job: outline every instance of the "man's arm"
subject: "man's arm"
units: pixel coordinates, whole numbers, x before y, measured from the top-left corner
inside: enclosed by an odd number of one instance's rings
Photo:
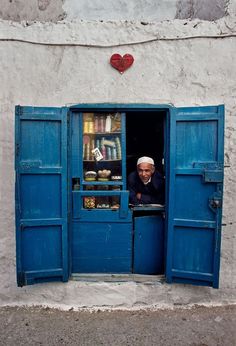
[[[157,200],[155,196],[151,196],[150,194],[146,194],[142,193],[139,201],[140,204],[148,204],[157,203]]]
[[[141,203],[140,199],[141,195],[139,191],[138,193],[137,186],[137,185],[134,173],[131,173],[128,177],[128,181],[129,199],[130,203],[136,205]]]
[[[157,203],[164,204],[165,202],[165,179],[159,172],[155,172],[155,174],[153,178],[153,185],[156,191],[156,195],[155,197],[156,201],[151,202],[153,203]]]
[[[152,177],[152,186],[148,185],[142,191],[139,203],[142,204],[163,204],[164,202],[164,178],[157,172],[156,171]]]

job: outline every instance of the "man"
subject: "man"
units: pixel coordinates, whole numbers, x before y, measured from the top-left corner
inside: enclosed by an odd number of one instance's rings
[[[152,158],[144,156],[139,158],[137,162],[137,170],[131,173],[128,178],[128,188],[130,192],[130,203],[135,205],[142,204],[164,204],[164,180],[162,176],[155,170],[154,160]]]

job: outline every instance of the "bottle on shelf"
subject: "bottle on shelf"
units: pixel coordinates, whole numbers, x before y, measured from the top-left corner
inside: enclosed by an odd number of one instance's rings
[[[99,118],[96,114],[94,117],[94,131],[95,133],[99,132]]]
[[[84,133],[94,133],[94,117],[93,113],[84,113],[83,116],[83,129]]]
[[[101,115],[99,120],[101,121],[99,121],[100,125],[99,128],[99,132],[103,133],[104,131],[105,133],[105,117]]]
[[[121,130],[121,114],[119,113],[114,113],[112,117],[111,132],[120,132]]]
[[[88,133],[94,133],[94,121],[93,117],[90,117],[89,120],[88,125],[89,123],[88,128]]]
[[[119,137],[116,137],[115,139],[117,154],[117,159],[119,159],[120,161],[121,157],[121,145]]]
[[[105,132],[106,132],[110,133],[111,131],[111,116],[109,115],[107,115],[105,123]]]
[[[90,158],[90,142],[89,142],[84,146],[86,146],[85,149],[85,160],[89,160]]]
[[[95,146],[95,140],[93,139],[92,138],[91,142],[90,155],[91,160],[92,159],[91,154],[92,156],[92,151],[94,150]]]
[[[100,145],[101,145],[101,153],[103,157],[104,160],[106,160],[106,148],[104,144],[105,137],[104,139],[104,137],[102,137]]]
[[[111,153],[112,157],[111,155],[112,160],[116,160],[117,158],[117,151],[115,146],[113,149],[112,147],[112,155]]]
[[[104,144],[103,143],[101,150],[102,155],[104,160],[108,159],[107,158],[106,153],[106,148]]]
[[[111,160],[112,159],[111,148],[109,147],[107,147],[107,160]]]
[[[100,140],[98,139],[96,139],[96,146],[100,151]]]
[[[84,133],[88,133],[88,122],[86,118],[87,117],[84,117],[83,126],[83,131]]]
[[[73,186],[73,190],[79,190],[80,188],[79,178],[78,177],[75,181],[75,182]]]

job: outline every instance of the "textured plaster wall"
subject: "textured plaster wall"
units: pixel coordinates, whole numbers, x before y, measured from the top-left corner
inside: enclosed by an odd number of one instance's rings
[[[180,19],[193,18],[197,18],[205,20],[215,20],[220,18],[227,14],[228,4],[229,6],[229,1],[223,0],[216,0],[212,1],[206,0],[181,0],[177,1],[177,9],[176,18]]]
[[[196,18],[208,20],[214,20],[223,17],[227,10],[227,5],[228,1],[224,0],[216,0],[212,1],[206,0],[141,0],[132,1],[120,0],[112,0],[104,2],[103,0],[67,0],[63,7],[69,19],[80,18],[90,20],[98,19],[107,20],[144,20],[153,21],[170,20],[176,18],[186,19],[187,18]]]
[[[216,0],[212,1],[206,0],[137,0],[133,1],[121,0],[111,0],[107,1],[101,0],[14,0],[0,0],[0,18],[8,20],[19,21],[49,21],[56,22],[65,18],[69,21],[77,19],[90,20],[139,20],[152,21],[171,20],[175,18],[183,19],[192,18],[197,18],[207,20],[215,20],[224,16],[228,11],[229,0]]]
[[[235,214],[236,194],[236,67],[235,63],[236,47],[236,31],[235,2],[229,3],[230,15],[215,22],[176,20],[144,25],[132,22],[97,22],[89,21],[50,23],[35,23],[30,25],[5,21],[0,21],[0,118],[0,301],[0,305],[37,304],[67,308],[99,307],[108,308],[172,307],[177,305],[196,304],[221,304],[235,302],[236,272],[236,241],[235,236],[236,218]],[[94,103],[100,102],[127,103],[171,103],[178,106],[225,104],[226,112],[225,137],[225,177],[220,287],[219,291],[210,288],[182,285],[169,285],[159,282],[147,284],[131,282],[116,283],[94,282],[78,282],[43,284],[20,288],[16,288],[15,259],[14,192],[14,108],[15,104],[46,106],[58,106],[83,102]],[[116,52],[121,54],[130,53],[135,57],[135,63],[128,71],[121,75],[109,65],[109,57]]]
[[[65,0],[0,0],[0,18],[5,20],[20,21],[24,20],[27,21],[43,21],[45,22],[49,21],[56,22],[63,19],[65,16],[62,6]]]

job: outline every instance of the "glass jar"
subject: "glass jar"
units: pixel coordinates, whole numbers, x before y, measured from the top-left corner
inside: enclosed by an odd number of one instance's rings
[[[96,207],[96,198],[93,196],[86,196],[83,198],[84,208],[87,209],[95,209]],[[92,185],[87,185],[85,189],[88,191],[94,190],[94,186]]]

